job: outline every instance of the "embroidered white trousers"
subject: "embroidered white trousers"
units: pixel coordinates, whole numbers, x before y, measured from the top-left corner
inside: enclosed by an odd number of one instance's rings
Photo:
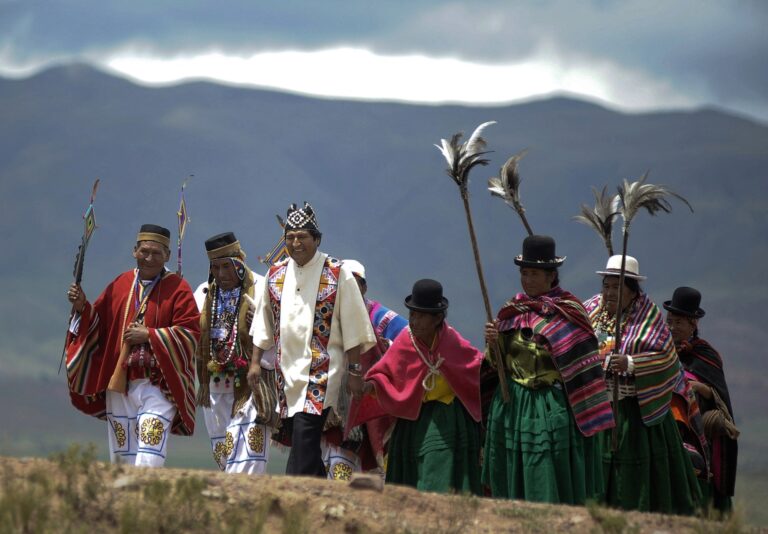
[[[230,416],[234,400],[234,392],[230,391],[221,392],[222,388],[211,381],[210,407],[203,407],[204,418],[211,444],[214,459],[222,471],[233,473],[262,474],[266,472],[271,434],[270,428],[256,421],[257,411],[250,399],[234,417]]]
[[[361,467],[360,460],[357,454],[353,452],[329,443],[323,438],[321,441],[321,447],[324,461],[328,475],[328,479],[335,480],[350,480],[352,473],[361,471]]]
[[[155,467],[163,466],[166,458],[167,444],[170,433],[170,426],[177,412],[176,407],[168,400],[157,386],[151,385],[149,379],[130,380],[127,394],[109,391],[106,394],[106,403],[110,457],[111,463],[125,463],[138,466]]]

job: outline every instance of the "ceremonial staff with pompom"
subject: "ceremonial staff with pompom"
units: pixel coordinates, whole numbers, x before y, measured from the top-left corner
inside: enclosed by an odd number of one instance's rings
[[[485,282],[469,203],[468,183],[470,170],[478,165],[487,165],[490,161],[481,157],[489,152],[484,150],[486,143],[482,136],[483,129],[495,123],[495,121],[489,121],[478,126],[470,137],[465,143],[460,143],[464,133],[459,132],[452,136],[450,142],[441,138],[441,145],[435,145],[442,153],[448,164],[447,173],[458,186],[463,203],[474,256],[475,263],[484,303],[488,322],[492,322],[492,312]],[[502,395],[504,402],[509,402],[509,394],[500,350],[497,343],[491,346],[496,365]]]

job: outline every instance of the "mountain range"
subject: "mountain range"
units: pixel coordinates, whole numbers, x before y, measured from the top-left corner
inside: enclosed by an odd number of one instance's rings
[[[491,119],[498,122],[486,130],[491,165],[471,171],[470,200],[492,306],[496,309],[520,289],[515,258],[526,234],[516,214],[487,191],[486,182],[512,153],[529,148],[520,165],[522,198],[533,230],[556,238],[558,255],[568,256],[560,274],[562,286],[585,299],[599,291],[600,280],[593,272],[604,267],[608,254],[593,231],[571,220],[582,203],[592,204],[591,187],[615,189],[623,179],[636,180],[649,170],[649,182],[665,185],[688,200],[695,211],[673,200],[673,212],[652,217],[640,212],[630,228],[629,252],[638,258],[646,290],[659,305],[680,285],[695,286],[703,292],[701,334],[722,352],[738,421],[768,429],[764,409],[768,389],[762,339],[764,330],[760,309],[768,296],[764,267],[768,259],[768,125],[716,109],[656,113],[626,114],[572,98],[557,97],[498,107],[436,106],[324,99],[196,81],[167,87],[146,87],[81,64],[57,66],[24,79],[0,79],[0,246],[5,258],[0,265],[0,379],[49,382],[56,375],[69,313],[66,296],[92,182],[101,179],[95,207],[98,226],[87,252],[83,288],[92,299],[115,275],[132,267],[131,251],[139,225],[152,222],[175,230],[181,183],[191,174],[185,193],[190,219],[183,247],[184,274],[193,287],[208,277],[203,241],[215,233],[235,231],[257,273],[266,271],[257,259],[270,251],[281,233],[275,215],[284,215],[289,203],[311,202],[323,234],[321,249],[340,258],[356,258],[366,265],[370,296],[400,312],[413,283],[424,276],[442,281],[450,305],[448,320],[477,345],[481,343],[485,317],[460,196],[434,143]],[[756,459],[753,467],[768,473],[767,462]]]

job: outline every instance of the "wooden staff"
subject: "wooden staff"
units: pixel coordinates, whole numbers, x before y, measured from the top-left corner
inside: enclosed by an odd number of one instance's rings
[[[492,311],[485,282],[469,203],[468,180],[470,170],[477,165],[487,165],[489,161],[481,157],[489,152],[482,151],[486,144],[485,140],[481,137],[482,132],[486,127],[496,123],[492,121],[479,125],[465,143],[461,143],[462,133],[454,134],[449,142],[441,138],[441,145],[435,145],[443,154],[449,166],[446,172],[458,185],[463,203],[466,218],[478,277],[486,313],[486,322],[493,322]],[[506,404],[510,400],[500,348],[497,340],[490,348],[496,365],[503,400]]]

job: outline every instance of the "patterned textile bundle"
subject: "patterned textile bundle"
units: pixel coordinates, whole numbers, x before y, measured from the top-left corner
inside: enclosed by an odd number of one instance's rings
[[[209,386],[210,374],[208,368],[208,363],[211,359],[210,348],[210,336],[212,309],[218,289],[216,282],[211,280],[201,314],[201,329],[200,342],[196,356],[196,363],[199,382],[199,389],[196,401],[198,406],[210,407],[210,395]],[[248,309],[247,301],[242,298],[237,318],[237,334],[241,355],[245,360],[250,361],[253,348],[253,344],[246,318]],[[250,394],[250,389],[246,380],[241,380],[238,386],[234,388],[235,398],[232,410],[233,417],[246,403]],[[245,274],[241,291],[253,298],[255,282],[253,272],[243,263]]]
[[[637,297],[625,312],[627,319],[622,333],[621,348],[616,352],[632,355],[635,368],[634,372],[637,396],[642,418],[645,425],[650,426],[661,422],[669,410],[671,399],[680,371],[680,365],[671,335],[659,309],[645,293],[639,293]],[[592,320],[600,314],[602,297],[598,294],[583,304]]]
[[[598,352],[598,345],[589,318],[580,302],[573,294],[558,287],[543,295],[533,298],[521,292],[503,307],[498,314],[500,331],[529,328],[537,335],[542,336],[549,343],[553,361],[562,378],[569,402],[579,429],[584,436],[591,436],[615,425]]]
[[[733,412],[728,388],[724,376],[722,359],[718,352],[705,340],[697,337],[687,342],[681,343],[678,349],[681,362],[687,373],[694,379],[710,386],[714,394],[712,400],[700,399],[703,415],[705,435],[711,439],[713,481],[718,491],[729,496],[734,494],[738,451],[737,439],[739,432],[734,423]]]
[[[705,435],[705,426],[697,399],[692,387],[685,377],[685,373],[681,370],[675,388],[675,396],[680,399],[681,403],[676,405],[674,398],[672,406],[673,414],[676,420],[684,425],[687,430],[681,434],[685,448],[694,447],[695,454],[689,452],[694,468],[697,472],[697,477],[706,480],[709,473],[709,464],[710,450]]]
[[[258,391],[253,393],[250,400],[257,411],[257,422],[276,429],[280,423],[279,415],[276,409],[278,404],[277,393],[277,385],[274,370],[268,370],[262,368],[261,375],[258,385]],[[246,388],[248,387],[246,381]]]

